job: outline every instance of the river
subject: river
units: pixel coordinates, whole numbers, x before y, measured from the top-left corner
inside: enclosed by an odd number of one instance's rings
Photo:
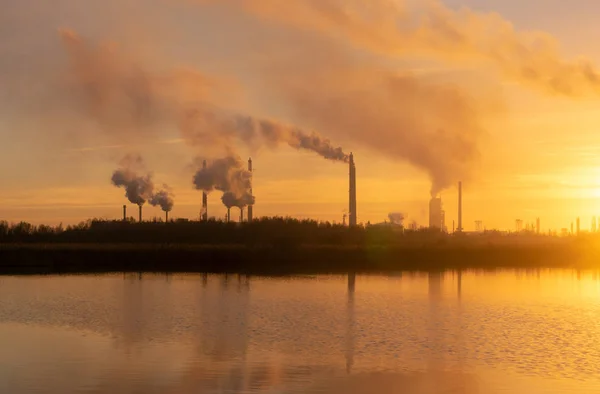
[[[66,276],[0,276],[0,393],[260,393],[405,394],[462,393],[600,393],[600,279],[597,271],[544,270],[413,273],[405,272],[385,276],[363,275],[284,277],[253,277],[233,275],[125,274]]]

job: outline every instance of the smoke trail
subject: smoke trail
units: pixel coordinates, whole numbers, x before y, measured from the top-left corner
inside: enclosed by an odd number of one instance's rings
[[[174,202],[173,196],[168,186],[165,184],[162,189],[157,192],[153,194],[149,201],[152,206],[160,206],[161,209],[166,212],[170,212],[173,208]]]
[[[480,13],[465,7],[456,10],[446,6],[441,1],[433,0],[419,3],[405,0],[303,0],[282,2],[275,0],[187,0],[201,4],[217,4],[232,10],[237,9],[265,20],[278,22],[283,25],[311,31],[345,41],[352,46],[381,54],[397,56],[427,55],[446,61],[464,60],[471,58],[486,60],[502,72],[506,77],[542,90],[564,95],[600,94],[600,70],[588,60],[568,60],[560,52],[560,45],[552,35],[536,31],[518,31],[513,24],[496,13]]]
[[[287,145],[293,148],[311,151],[329,160],[347,162],[349,157],[340,147],[334,147],[330,140],[313,131],[307,132],[296,127],[284,124],[273,120],[256,118],[252,116],[232,113],[208,106],[203,106],[187,111],[185,118],[180,124],[184,137],[193,145],[226,146],[231,146],[235,140],[241,141],[252,147],[265,145],[275,149],[281,145]]]
[[[143,167],[143,159],[138,155],[134,156],[128,155],[120,163],[120,168],[114,171],[111,178],[113,185],[124,188],[126,192],[125,195],[130,202],[141,206],[149,199],[151,199],[153,195],[154,185],[150,174],[140,176],[137,172]]]

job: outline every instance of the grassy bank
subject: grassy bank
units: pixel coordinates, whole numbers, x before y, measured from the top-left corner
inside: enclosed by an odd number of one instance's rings
[[[0,244],[0,274],[45,274],[142,271],[268,274],[337,273],[352,271],[357,272],[385,272],[405,270],[507,268],[564,268],[571,267],[590,268],[600,266],[600,254],[597,248],[581,248],[565,245],[528,245],[496,246],[488,245],[423,247],[395,246],[391,247],[375,246],[336,246],[328,245],[268,246],[177,244],[102,244],[98,243],[72,244],[30,244]]]

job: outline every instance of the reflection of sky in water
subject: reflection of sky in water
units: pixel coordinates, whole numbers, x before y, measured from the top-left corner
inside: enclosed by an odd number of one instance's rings
[[[600,304],[600,287],[596,273],[561,271],[521,271],[517,272],[400,274],[388,277],[366,276],[328,276],[293,278],[251,278],[243,276],[159,275],[125,275],[62,277],[0,277],[0,392],[78,393],[98,393],[359,393],[492,393],[515,390],[535,393],[566,392],[574,387],[589,393],[600,390],[600,332],[596,323]]]

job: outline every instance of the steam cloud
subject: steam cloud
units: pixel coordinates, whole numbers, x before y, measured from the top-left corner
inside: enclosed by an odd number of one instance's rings
[[[138,155],[127,155],[120,161],[120,168],[114,171],[111,178],[113,185],[124,188],[125,190],[127,199],[132,203],[141,206],[145,204],[147,200],[152,198],[153,195],[154,185],[150,174],[142,175],[138,175],[138,172],[144,168],[143,159]]]
[[[243,207],[254,204],[255,200],[250,191],[251,187],[251,172],[245,168],[245,164],[239,156],[230,155],[230,156],[218,159],[208,162],[206,167],[198,170],[193,177],[193,182],[197,190],[208,192],[215,190],[223,192],[222,200],[223,204],[229,208],[234,207]]]
[[[172,194],[168,185],[163,185],[164,188],[155,193],[151,174],[146,172],[143,160],[140,155],[126,155],[120,162],[120,168],[114,171],[111,179],[113,184],[117,187],[124,187],[127,199],[132,203],[140,206],[144,205],[147,201],[153,206],[160,206],[163,211],[168,212],[172,210],[174,203]],[[139,175],[140,172],[145,172],[145,175]]]
[[[149,201],[152,206],[159,206],[165,212],[170,212],[173,208],[174,204],[174,200],[172,194],[169,189],[167,185],[163,185],[163,189],[158,191],[151,197]]]

